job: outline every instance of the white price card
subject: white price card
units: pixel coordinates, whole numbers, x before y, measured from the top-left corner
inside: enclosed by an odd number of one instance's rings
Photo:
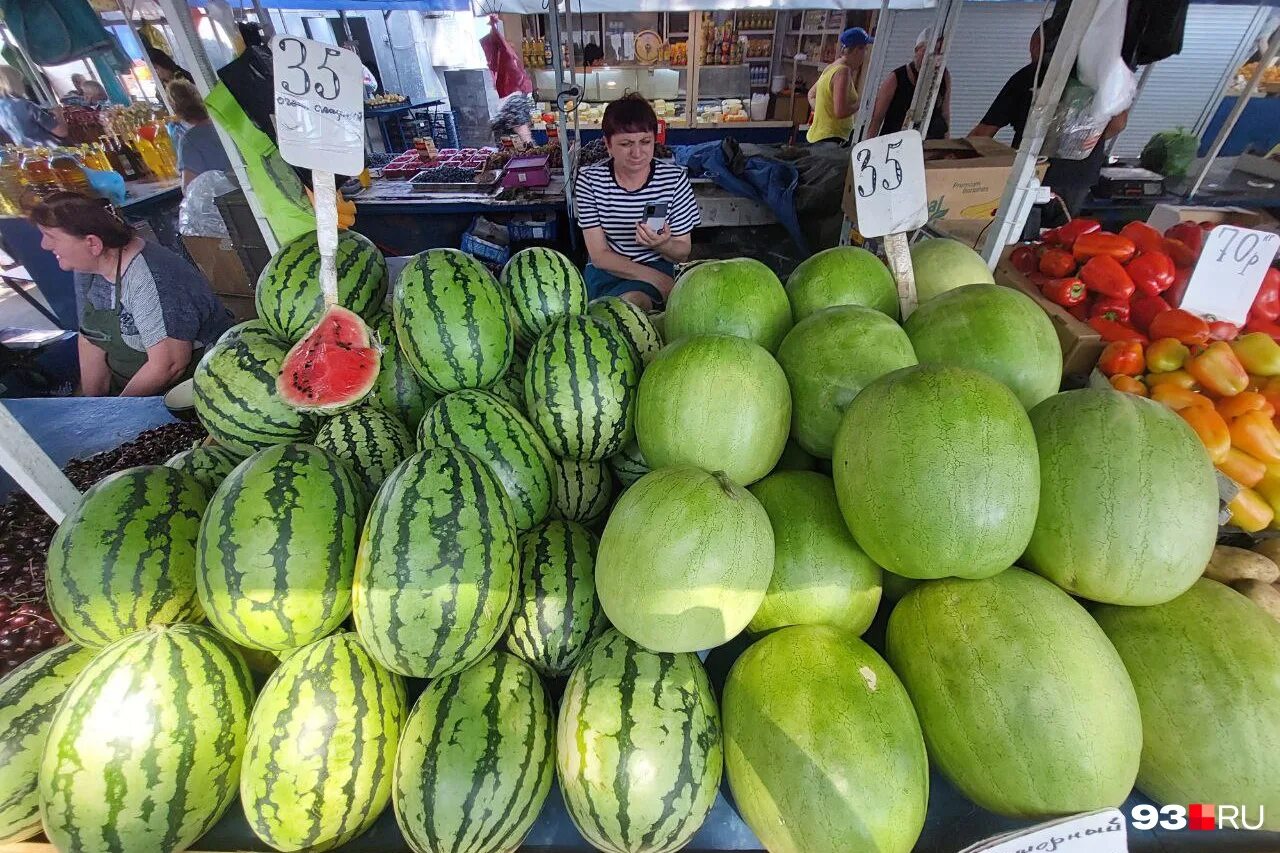
[[[1128,853],[1125,817],[1118,809],[1111,808],[1036,825],[1027,829],[1003,834],[968,847],[961,853]]]
[[[1209,233],[1182,300],[1181,307],[1194,313],[1243,325],[1267,271],[1280,249],[1280,238],[1277,234],[1229,225],[1219,225]]]
[[[272,40],[276,128],[280,151],[286,162],[302,168],[348,175],[358,174],[364,167],[363,71],[356,53],[316,41],[286,35]]]
[[[856,201],[859,233],[865,237],[879,237],[894,233],[913,231],[925,225],[928,219],[928,207],[921,136],[917,130],[907,130],[865,140],[852,149],[852,186]]]

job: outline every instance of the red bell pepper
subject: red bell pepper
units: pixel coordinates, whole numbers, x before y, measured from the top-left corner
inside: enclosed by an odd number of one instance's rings
[[[1164,252],[1170,256],[1179,269],[1194,267],[1199,255],[1198,249],[1193,249],[1186,244],[1179,240],[1166,238],[1163,248]]]
[[[1100,371],[1107,376],[1121,374],[1135,377],[1142,374],[1145,369],[1143,346],[1139,341],[1115,341],[1107,344],[1099,359],[1098,366]]]
[[[1210,330],[1207,322],[1198,316],[1181,309],[1174,309],[1158,315],[1150,324],[1149,333],[1155,338],[1174,338],[1188,345],[1204,345],[1210,340]]]
[[[1106,232],[1092,232],[1078,238],[1073,245],[1072,252],[1078,260],[1083,261],[1100,256],[1105,256],[1113,258],[1121,263],[1126,263],[1133,257],[1136,251],[1136,246],[1129,238]]]
[[[1164,312],[1171,310],[1171,306],[1159,295],[1150,295],[1140,292],[1135,294],[1130,303],[1130,322],[1141,331],[1148,332],[1151,324],[1155,317]]]
[[[1174,283],[1162,294],[1164,298],[1171,306],[1176,308],[1181,304],[1190,281],[1191,275],[1193,270],[1190,268],[1176,268]]]
[[[1154,251],[1163,251],[1164,237],[1158,230],[1140,221],[1134,221],[1125,225],[1121,230],[1120,235],[1131,240],[1137,248],[1139,252],[1146,253]]]
[[[1024,244],[1016,247],[1010,254],[1010,262],[1015,269],[1025,275],[1034,271],[1038,268],[1038,254],[1035,248],[1029,245]]]
[[[1138,291],[1152,295],[1157,295],[1168,289],[1174,282],[1176,275],[1176,268],[1171,258],[1162,251],[1144,252],[1136,257],[1126,266],[1126,270],[1133,281]]]
[[[1084,301],[1087,295],[1087,291],[1083,282],[1079,278],[1070,277],[1048,280],[1043,289],[1044,296],[1054,303],[1068,308]]]
[[[1045,285],[1050,279],[1050,278],[1037,270],[1027,274],[1028,280],[1037,288],[1035,289],[1042,291]]]
[[[1087,323],[1089,318],[1089,311],[1091,307],[1092,301],[1086,293],[1086,300],[1068,307],[1068,311],[1078,320],[1083,323]]]
[[[1233,323],[1222,320],[1209,321],[1210,335],[1210,339],[1217,341],[1232,341],[1240,334],[1240,327]]]
[[[1080,270],[1079,276],[1084,282],[1089,290],[1101,295],[1123,300],[1128,300],[1134,295],[1135,284],[1119,261],[1110,255],[1099,255],[1089,259]]]
[[[1263,282],[1252,304],[1249,314],[1251,319],[1255,314],[1261,319],[1268,321],[1276,321],[1280,316],[1280,269],[1271,266],[1264,276]]]
[[[1250,314],[1250,318],[1246,324],[1245,331],[1251,333],[1258,332],[1267,334],[1280,343],[1280,325],[1275,322],[1262,319],[1255,319]]]
[[[1075,272],[1077,265],[1075,259],[1071,253],[1062,249],[1052,248],[1046,250],[1039,258],[1038,271],[1052,279],[1070,276]]]
[[[1206,231],[1196,223],[1190,222],[1181,222],[1166,229],[1164,237],[1182,242],[1194,255],[1193,261],[1198,257],[1203,247]]]
[[[1093,304],[1090,310],[1090,318],[1101,317],[1106,319],[1128,324],[1131,319],[1131,304],[1126,300],[1107,297],[1100,297]]]
[[[1089,326],[1099,333],[1103,340],[1107,342],[1122,341],[1137,341],[1145,345],[1149,343],[1147,336],[1131,326],[1117,321],[1107,319],[1103,317],[1092,317],[1088,322]]]
[[[1101,223],[1095,220],[1084,218],[1075,218],[1062,226],[1050,230],[1043,235],[1044,242],[1068,248],[1072,248],[1077,239],[1084,235],[1101,231]]]

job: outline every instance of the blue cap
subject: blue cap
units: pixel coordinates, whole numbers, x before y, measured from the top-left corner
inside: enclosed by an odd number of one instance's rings
[[[874,44],[874,38],[864,29],[860,27],[852,27],[845,30],[840,34],[839,39],[841,46],[847,49]]]

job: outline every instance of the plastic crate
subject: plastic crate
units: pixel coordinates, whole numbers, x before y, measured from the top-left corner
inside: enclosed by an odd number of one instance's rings
[[[558,235],[558,220],[553,216],[548,217],[519,220],[512,220],[507,225],[510,242],[535,241],[543,241],[554,242]]]
[[[506,263],[510,256],[510,251],[508,247],[499,245],[488,241],[475,235],[470,230],[463,234],[460,246],[461,250],[470,254],[486,262],[500,266]]]

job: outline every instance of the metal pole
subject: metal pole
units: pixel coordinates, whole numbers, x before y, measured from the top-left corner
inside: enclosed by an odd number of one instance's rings
[[[158,96],[170,114],[173,110],[167,91],[160,81],[147,49],[147,44],[142,38],[132,17],[131,7],[126,5],[125,0],[117,0],[117,5],[125,19],[126,25],[142,51],[144,61],[151,73]],[[139,92],[142,85],[138,84]]]
[[[1099,5],[1099,0],[1074,0],[1065,20],[1064,28],[1028,115],[1021,146],[1016,157],[993,224],[982,253],[990,268],[994,269],[1004,248],[1023,228],[1030,210],[1031,197],[1039,185],[1034,179],[1035,163],[1046,136],[1049,122],[1065,88],[1069,76],[1075,64],[1083,37]]]
[[[0,464],[26,493],[32,497],[53,521],[60,523],[80,503],[81,495],[57,465],[42,449],[5,406],[0,405]]]
[[[869,74],[874,67],[873,62],[876,52],[876,44],[881,42],[880,36],[883,22],[887,21],[887,15],[889,7],[889,0],[882,0],[879,13],[876,20],[877,42],[872,44],[864,61],[864,84],[851,138],[853,145],[861,142],[869,124],[875,101],[878,87]]]
[[[252,0],[252,4],[260,27],[262,30],[265,42],[270,44],[271,40],[275,34],[275,27],[269,16],[259,0]]]
[[[21,43],[9,33],[6,28],[6,40],[12,45],[22,58],[25,64],[30,71],[30,81],[41,97],[45,100],[46,106],[57,106],[59,102],[57,96],[52,90],[39,67],[34,63]]]
[[[1138,78],[1132,100],[1129,109],[1132,109],[1136,105],[1141,94],[1154,68],[1155,62],[1144,66]],[[1120,136],[1118,135],[1111,138],[1106,145],[1106,153],[1109,158]]]
[[[959,0],[938,0],[935,19],[929,28],[929,40],[921,66],[917,71],[917,78],[912,100],[903,129],[916,128],[920,127],[933,85],[940,72],[936,50],[937,43],[942,39],[953,6],[958,4]],[[950,44],[944,41],[944,51]]]
[[[952,0],[942,32],[942,52],[932,60],[932,72],[929,78],[927,104],[920,118],[913,126],[922,129],[922,136],[926,136],[945,77],[946,62],[958,24],[962,4],[961,0]],[[929,47],[931,51],[937,46],[937,33],[930,33],[935,43]]]
[[[548,34],[552,42],[552,60],[556,89],[556,102],[557,124],[560,141],[562,164],[565,174],[565,190],[567,207],[571,216],[573,212],[573,185],[575,176],[571,167],[570,142],[568,135],[568,123],[564,108],[565,74],[558,0],[548,0]],[[575,112],[578,107],[579,96],[574,96]]]
[[[1222,149],[1251,98],[1256,91],[1266,71],[1280,52],[1280,31],[1272,30],[1268,44],[1254,72],[1217,135],[1197,176],[1186,196],[1189,201],[1197,194]]]

